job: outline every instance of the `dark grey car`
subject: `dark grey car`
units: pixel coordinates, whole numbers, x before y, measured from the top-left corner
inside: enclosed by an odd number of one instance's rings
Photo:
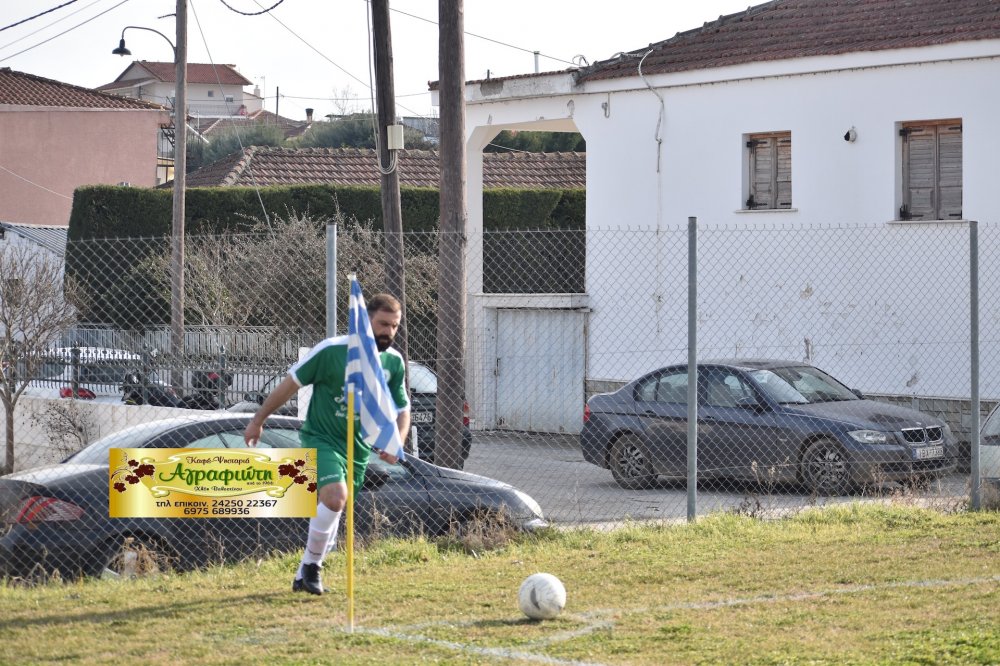
[[[101,574],[108,570],[121,573],[125,563],[148,551],[167,557],[175,568],[186,569],[279,551],[293,551],[302,548],[308,532],[308,518],[109,518],[109,451],[113,448],[243,448],[243,432],[252,416],[215,411],[135,426],[98,440],[62,463],[0,477],[0,577],[27,577],[59,571],[64,578]],[[362,490],[356,498],[355,530],[360,539],[384,536],[436,536],[473,527],[483,528],[487,521],[499,519],[516,528],[532,530],[546,525],[537,501],[516,488],[494,479],[438,467],[413,457],[391,466],[372,454]],[[268,419],[259,446],[273,448],[298,448],[301,420],[278,416]]]
[[[815,493],[840,494],[863,485],[888,481],[912,482],[938,477],[956,469],[957,442],[944,421],[921,412],[867,399],[814,366],[798,362],[774,360],[733,360],[698,364],[698,478],[724,477],[758,481],[802,483]],[[580,443],[585,460],[609,470],[622,488],[650,488],[659,477],[687,478],[687,365],[675,365],[650,372],[612,393],[596,395],[588,401]]]

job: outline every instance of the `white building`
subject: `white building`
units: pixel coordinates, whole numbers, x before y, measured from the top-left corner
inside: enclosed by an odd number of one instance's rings
[[[466,83],[470,281],[482,274],[482,149],[503,129],[581,132],[587,143],[587,292],[546,296],[482,294],[482,285],[470,282],[470,396],[481,425],[578,432],[585,390],[610,386],[656,367],[687,358],[687,219],[698,217],[701,233],[699,353],[703,356],[807,358],[863,390],[884,395],[959,398],[968,397],[968,220],[1000,222],[1000,200],[995,195],[1000,138],[994,124],[1000,99],[1000,13],[990,0],[818,0],[790,2],[774,0],[662,41],[579,69]],[[987,370],[984,348],[983,396],[1000,397],[1000,376]],[[539,354],[524,350],[519,361],[503,360],[505,340],[530,348],[537,338]],[[516,366],[526,374],[504,378],[503,365]],[[523,388],[516,399],[506,389],[513,382]],[[735,227],[761,230],[742,237]]]

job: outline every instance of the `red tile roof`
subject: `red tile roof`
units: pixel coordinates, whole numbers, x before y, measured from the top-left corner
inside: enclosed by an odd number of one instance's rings
[[[232,85],[245,86],[253,83],[235,70],[235,65],[223,64],[217,64],[187,63],[187,84]],[[174,62],[156,62],[143,60],[134,62],[133,65],[138,65],[146,69],[152,77],[164,82],[176,82],[176,70]],[[114,83],[121,83],[123,80],[120,74]],[[101,88],[108,88],[113,84],[107,84]],[[129,72],[130,66],[122,74]]]
[[[322,148],[292,149],[268,147],[252,147],[188,174],[186,182],[188,187],[207,186],[266,186],[311,183],[329,183],[377,186],[380,182],[376,152],[371,149],[339,148]],[[585,188],[585,157],[584,153],[484,153],[484,188]],[[440,161],[437,151],[405,150],[400,152],[398,165],[401,186],[439,187],[440,182]]]
[[[193,120],[190,124],[204,136],[209,138],[231,131],[235,127],[244,128],[249,125],[260,126],[277,126],[281,128],[286,139],[300,136],[311,124],[307,121],[298,121],[277,115],[272,112],[262,109],[245,116],[235,116],[223,118],[211,119],[204,121],[200,119]]]
[[[0,104],[20,105],[45,107],[162,110],[162,106],[150,102],[116,96],[12,70],[8,68],[0,68]]]
[[[797,58],[928,46],[1000,38],[1000,3],[995,0],[774,0],[706,23],[700,28],[680,33],[665,41],[625,53],[614,59],[598,62],[579,71],[580,82],[636,76],[639,59],[649,52],[641,67],[645,75],[705,69],[749,63]]]

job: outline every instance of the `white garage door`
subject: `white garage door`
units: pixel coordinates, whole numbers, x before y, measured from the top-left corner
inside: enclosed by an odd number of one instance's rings
[[[580,433],[584,402],[585,348],[585,312],[554,310],[498,310],[496,379],[497,427],[506,429],[541,432]]]

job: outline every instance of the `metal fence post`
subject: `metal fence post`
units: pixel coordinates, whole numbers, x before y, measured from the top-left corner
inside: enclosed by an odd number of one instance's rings
[[[697,514],[697,483],[698,479],[697,462],[697,445],[698,435],[697,420],[698,410],[697,331],[697,217],[688,217],[688,370],[687,415],[688,420],[687,439],[687,522],[695,521]]]
[[[71,385],[72,397],[75,398],[79,397],[80,383],[81,350],[77,346],[71,347]]]
[[[979,255],[978,222],[973,220],[969,222],[970,309],[970,362],[971,371],[970,382],[971,387],[970,452],[970,470],[971,478],[970,505],[972,510],[979,510],[981,506],[980,436],[980,383],[979,379],[980,365],[979,332]]]
[[[336,301],[337,295],[337,287],[336,283],[337,265],[336,253],[337,245],[337,225],[334,221],[326,225],[326,337],[332,337],[336,335],[337,305]]]
[[[217,384],[218,390],[218,397],[219,409],[225,409],[226,405],[226,395],[227,383],[226,378],[227,360],[226,349],[224,345],[220,347],[219,370],[219,380]]]
[[[142,404],[149,405],[149,376],[152,371],[152,354],[150,348],[145,344],[142,349],[141,360],[142,367],[139,370],[139,381],[141,388],[141,392]],[[177,379],[174,375],[174,369],[172,366],[171,371],[172,378]]]

